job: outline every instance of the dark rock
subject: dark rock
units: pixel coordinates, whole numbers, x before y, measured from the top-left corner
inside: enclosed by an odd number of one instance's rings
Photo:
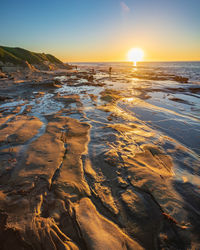
[[[174,76],[174,78],[173,79],[178,82],[183,83],[188,83],[188,78],[180,76]]]
[[[12,98],[9,97],[3,96],[2,96],[0,96],[0,101],[4,101]]]
[[[7,77],[5,73],[1,72],[0,73],[0,78],[6,78]]]

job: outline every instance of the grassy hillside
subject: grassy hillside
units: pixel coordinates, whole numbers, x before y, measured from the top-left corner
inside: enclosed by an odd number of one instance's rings
[[[3,63],[7,62],[11,62],[15,64],[21,64],[22,62],[22,60],[18,58],[14,55],[11,53],[10,53],[4,49],[2,49],[4,48],[0,46],[0,61],[4,62]]]
[[[8,62],[12,63],[16,65],[22,65],[27,61],[31,64],[42,64],[46,61],[47,61],[54,64],[63,64],[61,61],[52,55],[49,54],[32,52],[21,48],[17,48],[2,46],[0,46],[0,61],[2,61],[4,63]]]

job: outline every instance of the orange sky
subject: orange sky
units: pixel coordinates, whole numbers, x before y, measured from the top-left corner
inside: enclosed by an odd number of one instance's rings
[[[108,61],[125,61],[127,53],[131,48],[138,47],[144,50],[145,54],[144,61],[187,61],[200,60],[200,0],[110,0],[84,0],[71,1],[61,0],[55,1],[47,0],[39,1],[41,0],[29,1],[25,0],[15,1],[8,0],[2,2],[1,7],[3,11],[0,16],[1,29],[0,44],[15,47],[22,47],[32,51],[50,53],[56,56],[65,62]]]

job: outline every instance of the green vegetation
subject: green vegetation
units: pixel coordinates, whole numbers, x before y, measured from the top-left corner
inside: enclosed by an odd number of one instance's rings
[[[36,64],[41,65],[45,63],[46,61],[51,63],[59,65],[59,64],[63,64],[61,61],[52,55],[49,54],[32,52],[21,48],[17,48],[2,46],[0,46],[0,62],[1,60],[4,64],[5,63],[9,62],[14,64],[15,65],[24,65],[25,61],[29,61],[27,62],[31,64]]]

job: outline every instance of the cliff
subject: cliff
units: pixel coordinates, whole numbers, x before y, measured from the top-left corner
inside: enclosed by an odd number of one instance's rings
[[[0,66],[14,66],[27,67],[27,63],[33,65],[37,68],[47,68],[51,69],[53,67],[51,66],[62,67],[66,67],[66,65],[61,61],[54,56],[50,54],[40,53],[33,52],[22,48],[15,47],[0,46]]]

